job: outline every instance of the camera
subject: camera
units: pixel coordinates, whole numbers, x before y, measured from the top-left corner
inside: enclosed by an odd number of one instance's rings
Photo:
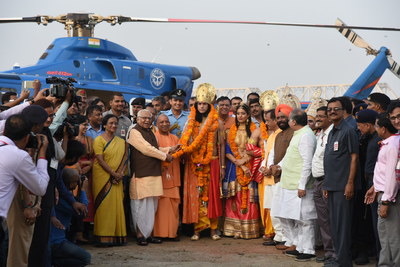
[[[38,147],[38,142],[37,138],[35,134],[31,132],[29,136],[28,142],[26,146],[26,148],[30,148],[37,149]]]
[[[73,116],[68,116],[63,122],[57,129],[55,133],[53,135],[56,140],[61,140],[63,136],[64,132],[64,128],[66,128],[67,133],[70,138],[78,136],[79,132],[79,125],[86,121],[86,117],[85,117],[81,115],[71,115]]]
[[[67,94],[68,90],[72,90],[73,93],[75,90],[73,83],[76,83],[76,80],[72,78],[67,78],[53,77],[49,77],[51,78],[46,78],[46,82],[47,84],[51,84],[50,87],[49,94],[57,98],[65,98],[66,94]],[[74,96],[76,94],[73,94],[73,98]]]
[[[28,142],[25,148],[29,148],[38,149],[39,147],[39,143],[37,137],[37,135],[35,133],[31,132],[29,136]],[[43,141],[42,137],[41,135],[41,140]]]

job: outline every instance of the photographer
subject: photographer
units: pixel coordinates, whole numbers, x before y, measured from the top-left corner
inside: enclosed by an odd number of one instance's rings
[[[0,182],[0,207],[0,218],[6,218],[8,213],[9,208],[19,183],[23,184],[27,188],[33,193],[41,196],[45,193],[49,180],[49,176],[46,170],[47,161],[45,157],[45,153],[47,149],[48,143],[46,136],[38,134],[37,138],[40,148],[38,156],[38,163],[36,168],[29,154],[24,150],[28,142],[31,129],[31,124],[21,115],[13,115],[5,122],[4,136],[0,136],[0,175],[2,178]]]
[[[14,197],[8,213],[7,223],[8,229],[9,244],[7,266],[26,266],[28,262],[28,254],[33,234],[34,224],[41,211],[40,206],[41,198],[33,194],[24,186],[20,184]],[[37,164],[37,155],[41,148],[35,135],[41,132],[45,122],[48,118],[48,114],[42,107],[35,105],[30,105],[23,110],[21,114],[32,125],[31,134],[26,148],[27,152],[31,155],[33,162]]]
[[[0,219],[1,235],[0,244],[3,244],[4,238],[2,224],[7,215],[18,186],[21,183],[33,193],[39,195],[44,195],[49,181],[49,177],[47,173],[47,163],[45,155],[48,144],[47,137],[38,134],[37,139],[40,149],[38,155],[37,167],[33,162],[31,156],[24,150],[28,142],[32,125],[21,115],[12,115],[7,120],[5,124],[4,136],[0,136],[0,204]]]

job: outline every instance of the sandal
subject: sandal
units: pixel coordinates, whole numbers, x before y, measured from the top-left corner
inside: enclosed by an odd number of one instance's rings
[[[196,233],[191,237],[191,241],[198,241],[200,239],[200,235],[197,233]]]
[[[221,239],[221,236],[217,235],[218,234],[214,234],[211,236],[212,240],[216,241]]]
[[[235,233],[233,237],[235,239],[240,239],[241,238],[241,234],[239,233]]]

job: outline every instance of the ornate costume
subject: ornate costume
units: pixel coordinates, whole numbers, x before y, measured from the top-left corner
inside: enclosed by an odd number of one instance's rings
[[[258,204],[258,189],[257,182],[260,182],[261,175],[258,171],[261,161],[262,150],[256,146],[254,140],[248,137],[245,125],[241,125],[238,127],[235,125],[231,127],[228,136],[228,142],[226,146],[226,153],[231,154],[237,159],[247,159],[247,163],[239,167],[230,161],[227,161],[226,175],[224,180],[223,189],[224,196],[227,197],[226,204],[226,214],[224,226],[224,235],[244,238],[259,238],[261,225],[260,220],[260,214]],[[250,158],[245,150],[253,151],[254,158]],[[250,123],[250,130],[253,131],[257,128],[254,123]],[[246,173],[248,169],[251,174]]]
[[[207,228],[217,229],[218,217],[222,215],[222,208],[220,198],[220,189],[219,185],[220,171],[219,160],[214,150],[217,138],[217,132],[219,124],[218,119],[218,114],[211,104],[215,96],[215,90],[213,86],[209,84],[201,84],[197,89],[197,101],[209,103],[210,111],[206,119],[201,122],[196,121],[196,108],[192,107],[187,124],[180,140],[183,148],[172,156],[177,157],[187,153],[187,160],[185,165],[184,178],[183,213],[182,223],[195,223],[195,232],[199,232]]]

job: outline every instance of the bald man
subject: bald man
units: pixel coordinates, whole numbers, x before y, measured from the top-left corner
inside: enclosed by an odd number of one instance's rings
[[[179,222],[179,210],[180,196],[179,192],[180,184],[180,167],[179,158],[175,158],[170,164],[167,164],[162,167],[162,174],[163,194],[158,201],[158,208],[155,217],[154,231],[154,236],[164,238],[168,238],[176,240],[178,239],[177,234]],[[178,145],[179,140],[178,137],[169,132],[170,124],[168,117],[164,114],[160,114],[157,119],[156,124],[158,129],[155,133],[159,146],[164,148],[171,147]]]

